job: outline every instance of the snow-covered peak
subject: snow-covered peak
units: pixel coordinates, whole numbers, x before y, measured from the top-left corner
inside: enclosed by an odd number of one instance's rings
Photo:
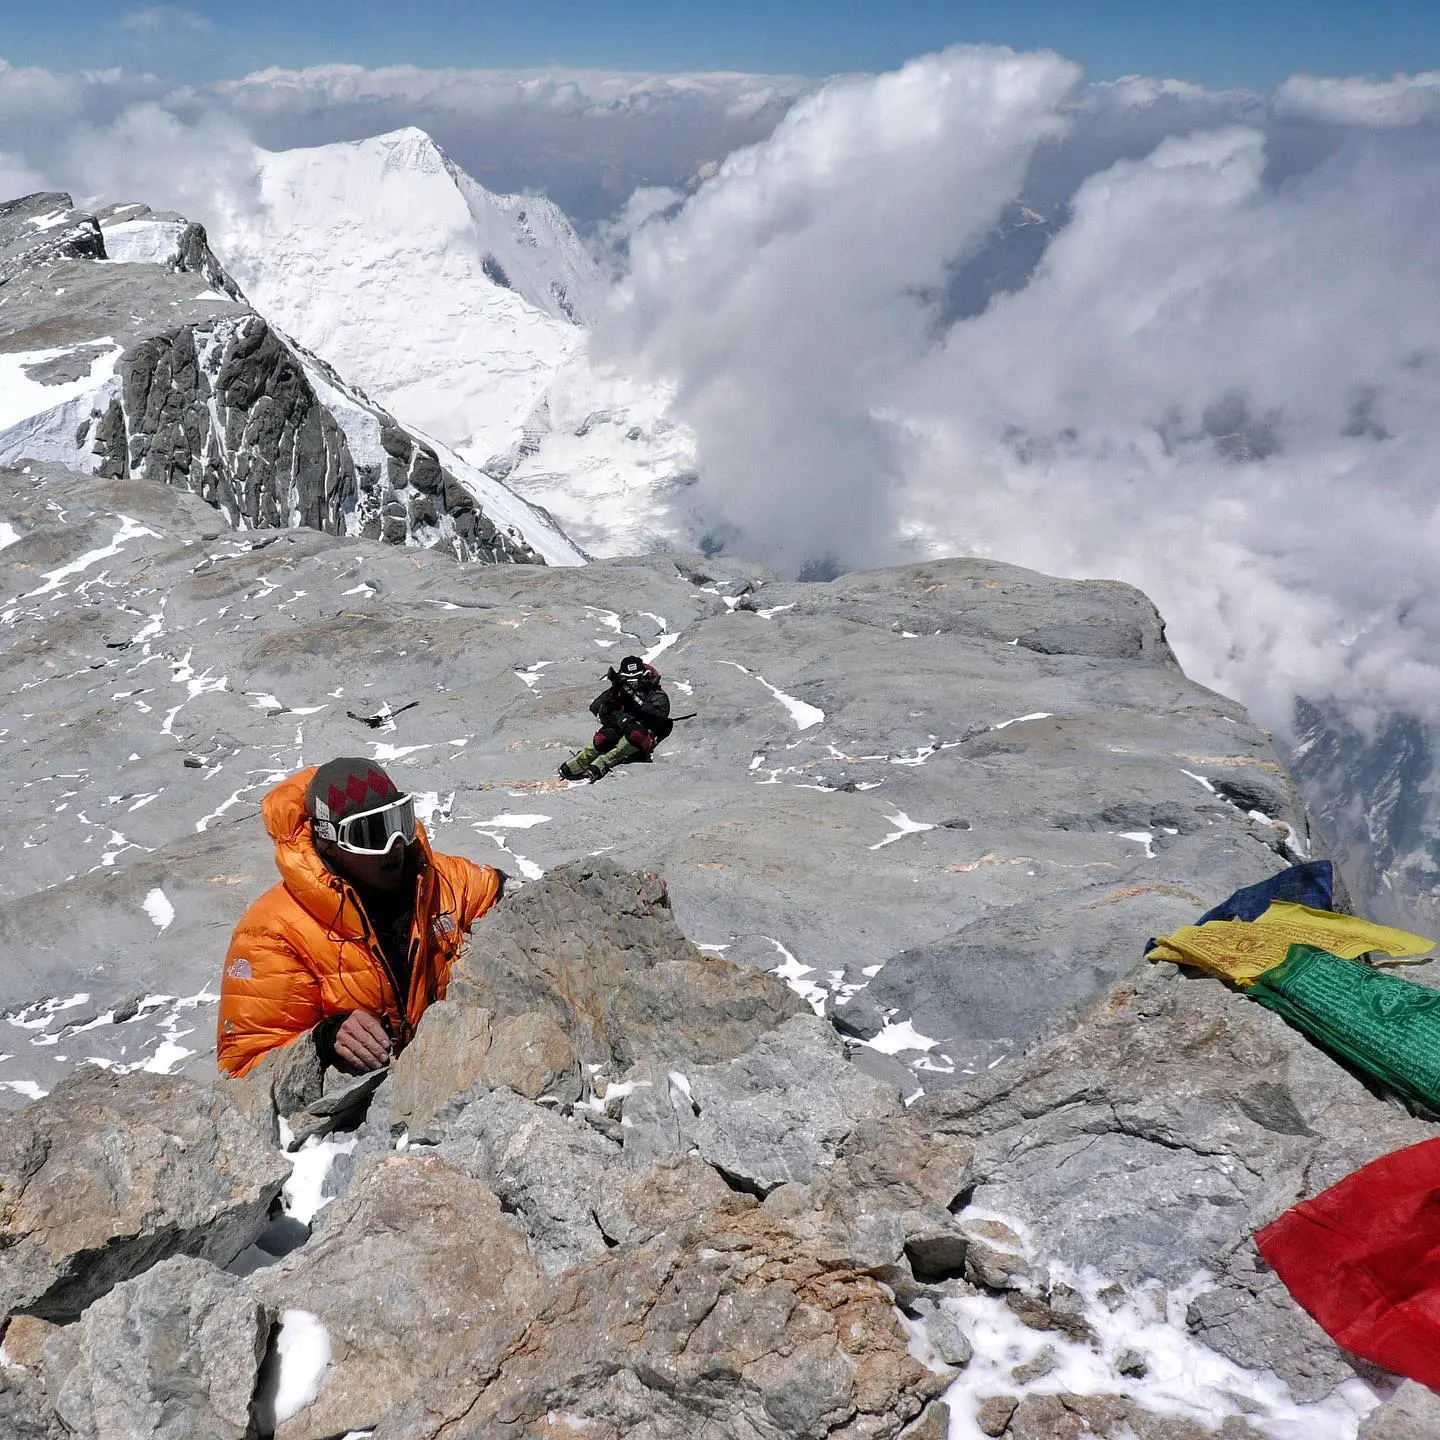
[[[582,324],[593,319],[604,288],[600,272],[561,211],[544,197],[493,194],[453,164],[427,132],[411,126],[360,141],[261,154],[261,203],[274,222],[333,232],[337,224],[351,230],[351,241],[372,250],[387,239],[413,240],[418,231],[428,231],[454,260],[478,263],[484,278],[554,318]]]
[[[258,155],[258,204],[237,210],[213,227],[218,249],[256,308],[408,423],[481,460],[512,445],[555,371],[584,343],[583,322],[596,313],[605,282],[561,211],[540,197],[493,195],[451,163],[425,131],[410,127],[369,139]]]

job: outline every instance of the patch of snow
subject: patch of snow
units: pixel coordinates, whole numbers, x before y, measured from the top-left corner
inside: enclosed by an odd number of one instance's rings
[[[381,742],[370,742],[372,750],[372,759],[383,764],[397,760],[409,755],[433,748],[434,744],[420,744],[405,746],[396,746]]]
[[[337,1155],[354,1153],[359,1136],[353,1134],[344,1140],[331,1137],[310,1136],[297,1151],[291,1152],[289,1148],[293,1140],[293,1133],[283,1116],[279,1122],[282,1148],[292,1163],[291,1174],[282,1187],[282,1205],[286,1214],[307,1225],[313,1221],[315,1215],[334,1198],[322,1195],[324,1186]]]
[[[892,1055],[909,1050],[927,1051],[935,1047],[939,1042],[924,1035],[915,1029],[912,1021],[908,1019],[897,1024],[887,1020],[880,1032],[873,1038],[860,1043],[881,1053]]]
[[[472,826],[477,832],[494,841],[500,849],[510,855],[515,862],[523,878],[527,880],[538,880],[544,877],[544,869],[527,858],[510,849],[503,827],[497,827],[495,822],[475,822]],[[539,819],[547,819],[550,817],[539,817]]]
[[[986,1294],[942,1300],[941,1307],[973,1345],[974,1356],[943,1396],[950,1408],[950,1440],[982,1440],[975,1417],[980,1400],[1000,1392],[1020,1398],[1030,1394],[1121,1394],[1145,1411],[1192,1420],[1208,1429],[1216,1429],[1232,1415],[1274,1440],[1355,1440],[1359,1421],[1381,1398],[1364,1380],[1349,1380],[1320,1402],[1299,1405],[1273,1372],[1246,1370],[1202,1345],[1187,1331],[1184,1314],[1196,1295],[1213,1284],[1204,1274],[1171,1292],[1156,1284],[1130,1290],[1114,1309],[1099,1298],[1110,1282],[1098,1272],[1048,1264],[1051,1281],[1069,1284],[1083,1296],[1085,1318],[1099,1342],[1094,1347],[1024,1326],[1001,1298]],[[1054,1348],[1058,1363],[1044,1375],[1027,1383],[1015,1381],[1014,1369],[1031,1361],[1046,1345]],[[1137,1351],[1147,1367],[1143,1377],[1121,1375],[1115,1366],[1125,1350]],[[929,1351],[921,1324],[905,1322],[917,1349]],[[982,1218],[968,1210],[961,1220]],[[935,1356],[920,1356],[939,1369]]]
[[[544,660],[535,663],[526,669],[513,672],[533,692],[540,678],[540,672],[555,662]]]
[[[179,1045],[174,1039],[168,1037],[163,1039],[152,1056],[139,1067],[147,1072],[165,1075],[172,1074],[177,1066],[196,1053]]]
[[[23,422],[48,414],[74,400],[90,395],[110,380],[123,348],[109,335],[82,344],[0,355],[0,464],[19,458],[22,451],[14,448],[8,433]],[[110,348],[91,359],[86,376],[56,384],[43,384],[28,377],[27,370],[64,357],[79,349],[90,349],[102,346]]]
[[[886,816],[887,820],[898,828],[884,837],[881,841],[868,847],[874,851],[894,843],[907,834],[924,832],[936,828],[935,824],[914,821],[903,811],[898,810],[894,813]]]
[[[540,824],[549,822],[552,818],[546,815],[536,814],[521,814],[506,812],[492,819],[475,822],[477,828],[499,827],[506,828],[528,829]]]
[[[1034,712],[1002,722],[996,723],[991,729],[1001,730],[1015,724],[1041,720],[1047,718],[1054,718],[1050,712]]]
[[[26,1006],[7,1018],[8,1023],[19,1028],[30,1030],[43,1030],[47,1028],[56,1014],[89,1003],[90,992],[80,992],[65,999],[55,998],[38,1001]]]
[[[107,259],[116,262],[170,266],[179,260],[179,242],[186,228],[186,222],[143,217],[136,220],[102,224]],[[216,295],[216,299],[229,298]]]
[[[142,903],[144,910],[156,927],[163,932],[173,922],[175,914],[174,907],[159,887],[149,890]]]
[[[0,1089],[6,1089],[21,1095],[30,1100],[37,1100],[46,1096],[49,1092],[39,1086],[36,1082],[28,1080],[20,1080],[16,1081],[0,1081]]]
[[[1144,846],[1146,858],[1155,859],[1155,852],[1153,846],[1155,837],[1153,833],[1148,831],[1137,831],[1133,832],[1115,832],[1118,837]]]
[[[122,514],[116,514],[114,518],[121,522],[121,527],[115,534],[108,545],[85,553],[77,559],[44,574],[42,585],[16,598],[31,599],[54,592],[71,576],[83,572],[100,561],[120,554],[127,541],[142,536],[160,539],[159,533]],[[0,356],[0,362],[6,357]],[[0,376],[0,385],[4,377]]]
[[[718,663],[727,665],[755,678],[777,699],[786,707],[799,730],[803,731],[823,722],[825,717],[823,710],[798,699],[782,691],[745,666],[733,661],[722,661]]]
[[[0,552],[18,542],[22,537],[13,525],[8,522],[0,522]]]
[[[768,972],[781,979],[796,993],[808,1002],[817,1015],[823,1015],[828,992],[825,988],[805,978],[815,973],[815,967],[803,965],[779,940],[765,936],[783,958],[781,964]]]
[[[641,659],[647,664],[651,664],[671,646],[681,638],[681,632],[669,632],[661,635],[653,646],[642,654]]]
[[[314,1401],[319,1393],[331,1363],[331,1344],[328,1330],[315,1314],[304,1310],[286,1309],[281,1314],[278,1331],[272,1340],[274,1364],[254,1403],[261,1430],[272,1432]]]
[[[411,793],[416,815],[420,822],[428,827],[432,827],[437,824],[447,824],[452,822],[455,791],[450,792],[442,798],[438,791],[417,791]]]

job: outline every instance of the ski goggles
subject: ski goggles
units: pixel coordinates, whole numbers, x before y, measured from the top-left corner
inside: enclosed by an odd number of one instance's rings
[[[417,828],[413,797],[406,793],[381,806],[334,821],[314,820],[314,829],[318,837],[331,840],[347,852],[365,855],[387,855],[398,840],[406,846],[416,838]]]

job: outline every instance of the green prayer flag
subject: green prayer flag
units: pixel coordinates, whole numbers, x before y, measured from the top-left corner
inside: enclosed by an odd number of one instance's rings
[[[1328,1051],[1381,1082],[1387,1088],[1440,1112],[1440,993],[1305,944],[1292,944],[1283,963],[1258,977],[1247,992],[1256,1001],[1277,1013]]]

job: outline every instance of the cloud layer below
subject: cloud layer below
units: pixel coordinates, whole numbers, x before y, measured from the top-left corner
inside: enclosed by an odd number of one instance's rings
[[[1124,577],[1156,598],[1191,674],[1247,699],[1269,723],[1284,725],[1294,693],[1339,696],[1352,714],[1397,705],[1440,716],[1440,605],[1434,581],[1440,478],[1440,118],[1436,75],[1383,83],[1292,81],[1272,103],[1143,81],[1083,89],[1076,68],[1052,55],[960,48],[879,77],[838,81],[793,107],[768,141],[733,156],[678,214],[658,217],[631,238],[632,270],[603,341],[611,358],[677,385],[677,412],[699,435],[700,488],[719,533],[793,574],[968,551],[1066,574]],[[982,293],[956,298],[966,276]]]

